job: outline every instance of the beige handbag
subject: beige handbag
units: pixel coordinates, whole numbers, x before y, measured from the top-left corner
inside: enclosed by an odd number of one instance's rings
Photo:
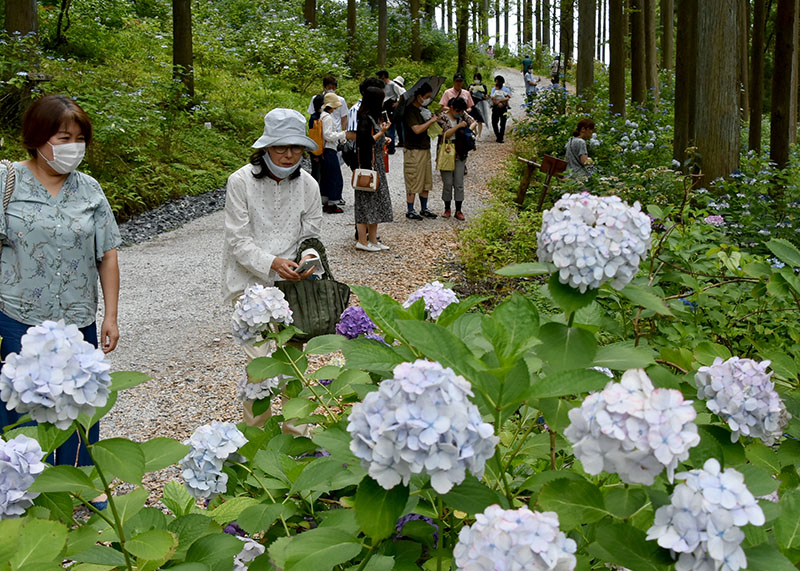
[[[353,170],[352,176],[352,187],[357,190],[374,192],[378,190],[379,180],[378,173],[374,170],[358,168],[358,169]]]

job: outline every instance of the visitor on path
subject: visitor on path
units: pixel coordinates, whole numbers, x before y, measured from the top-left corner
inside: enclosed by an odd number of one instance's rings
[[[451,171],[444,170],[440,171],[443,184],[442,199],[444,203],[444,211],[442,215],[445,219],[451,217],[451,201],[455,199],[455,219],[461,221],[465,220],[462,208],[464,197],[464,177],[466,173],[466,159],[469,151],[466,134],[466,129],[475,130],[476,122],[466,111],[467,104],[463,98],[455,98],[450,101],[450,105],[440,115],[443,132],[440,143],[453,143],[455,147],[455,168]]]
[[[384,161],[384,147],[388,143],[386,135],[391,124],[382,119],[384,91],[378,88],[371,87],[366,90],[359,112],[357,142],[359,168],[377,171],[379,182],[377,190],[373,192],[354,189],[354,212],[358,238],[356,249],[369,252],[376,252],[390,249],[378,241],[378,223],[393,222],[392,207]]]
[[[337,147],[346,140],[346,132],[338,129],[338,125],[335,121],[334,111],[342,106],[335,93],[327,93],[324,97],[320,120],[322,124],[324,147],[322,158],[320,188],[323,206],[323,212],[330,214],[344,212],[339,205],[342,201],[343,181]]]
[[[49,95],[35,101],[25,113],[22,125],[22,143],[31,158],[13,164],[16,180],[9,204],[0,217],[0,332],[0,353],[4,362],[9,353],[20,353],[21,339],[29,327],[50,319],[77,325],[86,341],[98,348],[96,317],[98,302],[98,278],[103,291],[104,315],[100,330],[100,348],[107,354],[115,349],[119,339],[117,319],[120,282],[117,249],[121,242],[120,234],[108,201],[96,180],[77,170],[92,139],[92,125],[86,112],[71,99],[63,95]],[[55,451],[55,464],[80,466],[93,464],[77,433]],[[5,403],[0,403],[0,428],[16,422],[22,415],[6,409]],[[90,444],[99,440],[99,424],[95,424],[88,432]],[[0,189],[4,189],[8,172],[0,166]],[[106,499],[102,497],[95,500],[98,508]]]
[[[384,82],[384,95],[383,108],[387,113],[390,118],[406,90],[400,85],[396,81],[389,79],[389,74],[387,70],[379,70],[376,75],[379,79]],[[389,138],[388,151],[390,155],[395,153],[395,144],[396,134],[394,125],[390,124],[390,128],[385,135]]]
[[[561,69],[560,58],[560,54],[556,56],[556,57],[551,64],[550,69],[551,84],[558,85],[560,80]]]
[[[522,71],[523,75],[525,74],[532,69],[532,60],[530,56],[526,54],[523,59],[522,62]]]
[[[592,173],[593,160],[588,156],[587,141],[591,138],[595,128],[595,124],[592,119],[584,117],[580,119],[573,133],[571,138],[565,146],[565,150],[567,165],[567,173],[571,174],[576,177],[586,179],[590,177]]]
[[[320,115],[321,115],[324,96],[318,95],[313,98],[314,111],[311,115],[308,122],[309,134],[313,130],[317,122],[321,124]],[[311,175],[317,182],[319,185],[321,177],[322,155],[313,154],[309,153],[309,159],[311,163]],[[315,140],[318,146],[323,142],[320,137],[319,141]]]
[[[430,84],[426,82],[421,84],[414,94],[410,105],[406,106],[404,117],[404,131],[405,135],[404,152],[404,175],[407,197],[407,209],[406,218],[412,220],[420,220],[424,217],[434,219],[438,216],[430,211],[427,204],[429,193],[432,189],[432,170],[430,149],[431,141],[427,131],[437,121],[437,117],[432,114],[426,107],[431,101],[433,90]],[[420,199],[420,214],[415,213],[414,206],[416,194]]]
[[[222,291],[225,302],[233,305],[249,285],[273,286],[276,280],[300,281],[315,274],[314,267],[301,274],[295,271],[301,262],[321,255],[316,249],[300,251],[300,262],[296,262],[301,243],[309,239],[320,239],[322,213],[319,189],[311,175],[299,168],[303,150],[314,150],[318,147],[306,134],[304,116],[296,110],[276,108],[265,115],[263,135],[251,146],[255,149],[248,163],[228,177],[224,214],[223,279]],[[262,426],[271,414],[270,409],[258,416],[253,415],[251,400],[244,403],[244,420],[250,426]],[[245,345],[244,351],[249,359],[270,355],[274,349],[274,344],[266,343],[259,346]],[[288,423],[284,423],[284,432],[299,432]]]
[[[480,138],[484,124],[488,124],[490,117],[489,94],[487,87],[482,82],[482,75],[476,71],[473,78],[473,83],[469,89],[471,95],[474,102],[474,106],[470,114],[478,122],[478,138]]]
[[[505,81],[504,76],[498,75],[495,78],[495,87],[493,87],[491,92],[492,106],[492,127],[498,143],[504,143],[504,138],[511,95],[510,89],[504,85]]]
[[[348,110],[345,99],[337,94],[337,98],[341,105],[333,113],[335,122],[339,125],[341,130],[345,130],[347,126]],[[324,77],[322,81],[323,85],[323,90],[320,94],[324,96],[328,93],[336,93],[338,86],[338,81],[335,76],[329,74]],[[310,116],[314,112],[313,101],[314,101],[313,96],[308,107],[307,112]]]
[[[463,89],[465,78],[464,74],[458,71],[453,78],[453,86],[445,91],[442,96],[439,103],[443,107],[447,107],[450,100],[459,97],[464,98],[468,106],[467,110],[471,111],[474,105],[473,99],[469,91]]]
[[[531,99],[535,96],[537,92],[538,80],[534,75],[531,68],[524,74],[524,79],[526,94],[526,102],[530,103]]]

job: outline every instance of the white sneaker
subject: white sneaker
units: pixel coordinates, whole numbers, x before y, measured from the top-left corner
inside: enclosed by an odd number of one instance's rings
[[[369,244],[374,247],[376,247],[383,251],[384,250],[388,250],[391,248],[390,247],[382,243],[376,243],[370,242]]]
[[[363,244],[359,242],[355,244],[356,249],[369,252],[378,252],[382,250],[380,247],[371,243]]]

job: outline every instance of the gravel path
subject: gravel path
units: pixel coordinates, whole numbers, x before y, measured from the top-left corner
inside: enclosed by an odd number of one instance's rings
[[[221,272],[222,212],[218,211],[120,251],[121,291],[119,320],[121,332],[120,346],[111,355],[113,371],[136,370],[149,374],[153,380],[120,395],[118,402],[101,425],[102,437],[120,436],[139,441],[162,435],[185,440],[195,427],[213,420],[237,422],[241,420],[241,405],[236,398],[236,383],[247,360],[229,335],[231,309],[221,303],[220,282]],[[400,300],[428,281],[447,278],[446,265],[455,259],[456,233],[465,223],[450,219],[411,221],[405,219],[405,198],[402,171],[402,151],[390,157],[389,183],[396,222],[379,226],[381,239],[392,248],[387,252],[369,253],[355,250],[353,236],[353,190],[346,188],[344,214],[324,215],[322,233],[334,274],[339,281],[368,286]],[[464,211],[468,222],[488,200],[487,181],[498,171],[511,150],[511,143],[497,144],[488,127],[469,158]],[[172,206],[164,207],[164,216],[146,215],[127,225],[128,241],[140,240],[182,218]],[[507,68],[502,71],[513,91],[512,112],[519,117],[524,91],[521,73]],[[436,170],[430,206],[434,212],[442,213],[441,182]],[[149,486],[152,490],[159,482],[177,476],[177,470],[171,469],[153,476]],[[207,204],[189,210],[220,208],[218,191],[205,199]],[[344,166],[345,181],[349,180],[350,170]]]

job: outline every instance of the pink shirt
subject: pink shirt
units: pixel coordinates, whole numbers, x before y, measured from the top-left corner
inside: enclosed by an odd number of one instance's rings
[[[440,101],[440,106],[448,106],[450,100],[457,97],[461,97],[463,99],[467,102],[467,108],[468,112],[474,105],[474,102],[471,95],[469,91],[465,89],[461,89],[460,92],[456,92],[455,88],[448,88],[444,93]]]

